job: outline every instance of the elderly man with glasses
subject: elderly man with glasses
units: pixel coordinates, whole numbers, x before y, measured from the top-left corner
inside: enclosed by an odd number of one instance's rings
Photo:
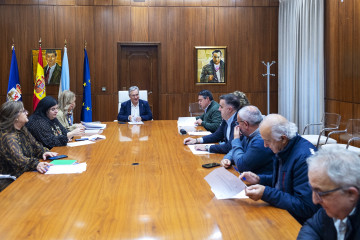
[[[360,157],[350,151],[343,149],[334,149],[332,150],[321,150],[315,155],[311,157],[307,160],[309,169],[308,174],[309,180],[312,190],[312,199],[315,204],[319,204],[323,207],[310,219],[304,225],[299,232],[298,239],[324,239],[328,240],[335,239],[341,240],[356,239],[360,239],[360,204],[359,199],[360,177]]]

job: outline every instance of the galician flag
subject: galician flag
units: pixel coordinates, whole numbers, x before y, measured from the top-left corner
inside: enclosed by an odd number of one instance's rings
[[[12,58],[11,62],[9,78],[7,94],[7,101],[22,101],[22,95],[19,79],[19,74],[17,61],[15,52],[15,48],[13,45],[12,50]]]
[[[40,100],[44,98],[46,96],[45,83],[44,75],[43,62],[41,46],[40,44],[39,49],[38,58],[37,69],[36,78],[34,84],[33,106],[33,110],[35,110]]]
[[[92,122],[92,112],[91,93],[91,88],[90,73],[88,57],[87,52],[85,47],[84,52],[85,52],[84,63],[84,70],[83,77],[84,75],[83,82],[83,99],[81,115],[81,120],[85,122]]]
[[[69,66],[67,52],[67,48],[65,45],[64,50],[64,54],[63,58],[62,65],[61,79],[59,89],[59,96],[63,91],[71,89],[70,88],[70,83]]]

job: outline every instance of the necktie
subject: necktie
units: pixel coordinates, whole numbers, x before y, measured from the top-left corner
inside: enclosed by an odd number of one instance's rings
[[[46,73],[45,78],[45,82],[48,83],[50,83],[48,81],[50,69],[50,67],[48,67]]]

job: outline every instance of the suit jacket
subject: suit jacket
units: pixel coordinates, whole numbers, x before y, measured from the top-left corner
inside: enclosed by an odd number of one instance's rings
[[[221,124],[215,132],[207,136],[203,136],[203,143],[214,143],[222,141],[224,141],[224,143],[217,145],[211,145],[210,148],[210,152],[213,153],[220,153],[224,154],[228,153],[231,149],[232,148],[231,143],[234,137],[234,128],[236,125],[237,116],[236,118],[237,111],[231,123],[231,128],[230,132],[229,139],[226,138],[227,128],[228,125],[226,120],[222,120]]]
[[[148,102],[143,100],[139,99],[139,108],[140,116],[142,119],[142,121],[152,120],[152,113],[149,105]],[[131,113],[131,100],[130,100],[123,102],[121,105],[120,111],[118,114],[118,118],[117,116],[118,121],[127,122],[129,122],[128,118]]]
[[[305,223],[301,229],[297,238],[299,240],[306,240],[310,239],[319,240],[337,240],[337,232],[334,223],[333,219],[328,216],[322,207],[314,216],[307,221]],[[348,216],[348,221],[347,219],[346,226],[347,226],[344,240],[351,240],[360,239],[360,227],[359,229],[360,221],[360,200],[357,204],[355,212],[353,215]]]
[[[61,75],[62,69],[63,68],[56,63],[55,66],[55,68],[52,75],[49,83],[46,82],[46,84],[60,84]],[[44,77],[46,74],[46,72],[49,67],[47,64],[44,68]]]
[[[213,60],[210,60],[209,64],[206,64],[202,69],[201,75],[200,78],[200,82],[211,83],[223,82],[225,81],[224,76],[225,78],[225,64],[221,59],[220,64],[220,79],[218,79],[216,73]],[[210,75],[213,75],[213,80],[208,80]]]
[[[224,159],[228,159],[232,161],[232,164],[235,164],[240,172],[251,171],[257,174],[271,174],[273,169],[273,158],[274,154],[271,149],[264,147],[264,142],[260,135],[259,128],[250,137],[244,136],[238,139],[233,139],[231,144],[232,148],[229,153],[225,155]]]
[[[308,183],[308,168],[306,160],[311,154],[310,149],[316,150],[316,148],[309,142],[300,136],[298,134],[288,142],[287,146],[273,157],[273,175],[260,175],[260,184],[266,186],[263,195],[261,199],[276,207],[287,210],[298,222],[302,224],[316,212],[320,208],[312,203],[312,191]],[[278,177],[279,169],[280,173],[279,189],[276,188],[276,184]]]
[[[219,104],[215,101],[213,100],[208,107],[206,113],[205,113],[195,119],[199,119],[199,117],[202,121],[202,124],[201,125],[207,130],[213,133],[217,130],[220,125],[221,121],[222,121],[221,114],[219,110]]]

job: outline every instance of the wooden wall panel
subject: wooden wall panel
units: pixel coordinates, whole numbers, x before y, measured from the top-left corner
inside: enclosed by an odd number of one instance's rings
[[[87,41],[87,47],[92,85],[93,119],[103,121],[115,119],[117,110],[118,73],[117,66],[117,42],[143,42],[160,43],[159,53],[160,69],[159,97],[162,110],[160,119],[174,119],[188,114],[188,103],[196,101],[198,92],[205,88],[213,92],[214,97],[217,102],[220,95],[239,90],[248,94],[254,103],[258,104],[262,111],[266,111],[266,80],[260,75],[266,71],[260,60],[270,61],[277,60],[277,20],[278,8],[274,0],[259,1],[221,0],[204,1],[200,0],[148,0],[143,3],[135,3],[129,0],[117,0],[105,1],[63,0],[54,1],[31,2],[27,5],[8,3],[4,5],[0,4],[0,16],[3,33],[0,37],[0,52],[1,84],[0,97],[5,98],[11,54],[11,37],[15,38],[21,82],[27,103],[31,107],[33,90],[31,75],[31,49],[38,49],[38,41],[41,35],[43,42],[43,48],[63,48],[65,37],[68,42],[68,53],[70,68],[71,88],[76,94],[78,107],[75,111],[75,121],[80,121],[80,107],[82,99],[82,91],[84,51],[84,42]],[[226,85],[195,85],[195,46],[224,46],[228,46],[228,81]],[[277,81],[272,79],[271,108],[273,113],[277,111]],[[246,7],[239,6],[239,2],[246,3]],[[101,87],[106,87],[106,91],[102,92]],[[25,16],[26,21],[21,20]]]
[[[325,60],[326,68],[326,77],[325,108],[327,112],[335,112],[341,114],[342,118],[341,128],[344,128],[347,120],[351,118],[360,118],[360,108],[359,110],[360,99],[359,95],[360,85],[359,81],[360,79],[360,48],[358,45],[360,38],[360,7],[358,1],[354,0],[344,1],[326,1],[325,17],[326,21],[325,32],[325,50],[326,56]],[[346,140],[341,138],[341,141]]]
[[[360,2],[358,1],[354,1],[354,37],[353,56],[353,68],[354,74],[353,89],[352,87],[353,93],[353,101],[359,103],[360,103],[360,96],[359,92],[360,86],[360,43],[359,45],[360,39]]]
[[[149,38],[148,37],[148,25],[149,27],[148,20],[148,8],[146,7],[132,7],[131,10],[131,40],[134,42],[147,42]]]

